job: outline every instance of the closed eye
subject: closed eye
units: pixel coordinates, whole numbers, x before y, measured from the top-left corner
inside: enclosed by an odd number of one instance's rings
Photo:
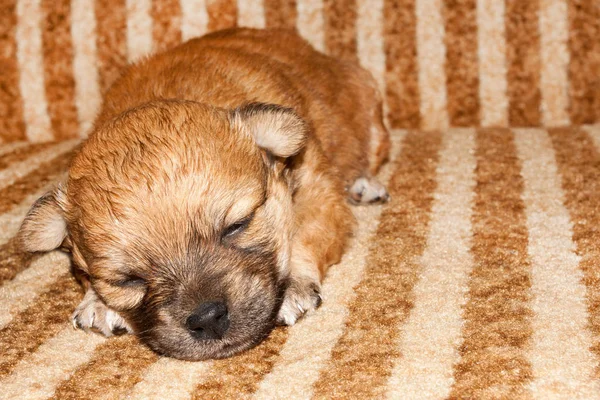
[[[130,274],[115,282],[116,285],[120,287],[128,288],[132,288],[145,287],[147,283],[146,280],[136,275],[134,275]]]
[[[225,228],[222,233],[222,238],[232,237],[244,231],[248,226],[252,220],[254,213],[253,213],[245,218],[234,223]]]

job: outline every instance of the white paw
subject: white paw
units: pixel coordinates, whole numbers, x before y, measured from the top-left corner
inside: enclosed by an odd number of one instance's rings
[[[364,204],[383,203],[389,201],[389,195],[384,185],[380,183],[377,179],[373,178],[359,177],[348,189],[349,196],[351,201],[357,204]]]
[[[320,293],[320,285],[309,280],[301,280],[299,281],[293,281],[287,289],[285,293],[283,302],[277,317],[277,323],[285,325],[294,325],[300,317],[306,313],[314,310],[320,306],[322,301]]]
[[[116,312],[109,308],[99,299],[94,290],[90,288],[86,293],[82,301],[78,306],[72,315],[72,322],[74,327],[80,329],[87,331],[96,331],[107,337],[124,332],[132,333],[132,329],[122,317]]]

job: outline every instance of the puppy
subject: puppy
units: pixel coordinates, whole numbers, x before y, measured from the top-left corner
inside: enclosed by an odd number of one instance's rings
[[[190,360],[225,357],[251,347],[266,337],[276,322],[292,326],[304,313],[319,307],[321,282],[329,266],[339,261],[355,222],[347,204],[386,201],[388,192],[373,177],[389,153],[389,135],[383,123],[381,101],[373,77],[359,66],[320,54],[292,31],[237,29],[210,34],[129,66],[107,93],[92,132],[72,161],[67,180],[35,203],[21,226],[20,237],[26,250],[42,252],[60,248],[72,254],[73,267],[87,292],[72,317],[76,327],[98,331],[107,336],[119,331],[134,333],[159,354]]]

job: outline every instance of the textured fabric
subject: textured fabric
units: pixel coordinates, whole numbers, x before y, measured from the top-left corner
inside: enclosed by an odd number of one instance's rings
[[[0,382],[3,398],[177,398],[237,398],[253,395],[257,398],[396,398],[400,399],[489,398],[591,399],[600,396],[600,180],[600,125],[550,129],[462,128],[433,132],[393,130],[393,159],[384,167],[380,178],[387,183],[393,200],[384,206],[353,207],[360,226],[342,262],[332,268],[323,285],[324,305],[291,328],[278,328],[260,346],[229,359],[192,363],[159,357],[129,336],[105,339],[73,329],[67,320],[83,294],[70,274],[68,258],[57,251],[43,256],[23,253],[13,238],[31,202],[62,176],[76,142],[41,146],[18,143],[1,146],[0,194]]]
[[[85,136],[101,103],[101,97],[127,63],[154,51],[162,51],[182,41],[214,30],[238,26],[295,28],[318,49],[339,57],[359,62],[372,72],[385,95],[387,118],[392,128],[405,129],[439,130],[449,127],[550,127],[594,123],[600,119],[600,4],[594,0],[537,0],[533,1],[457,0],[243,0],[145,0],[137,1],[115,0],[76,1],[59,0],[6,0],[1,3],[0,46],[0,140],[6,142],[23,140],[38,142]]]
[[[0,384],[0,398],[13,399],[150,399],[304,399],[308,398],[477,399],[600,399],[600,124],[600,3],[594,0],[341,0],[140,0],[51,1],[47,0],[6,0],[0,3]],[[385,94],[386,120],[392,129],[393,151],[379,178],[388,185],[392,200],[384,206],[353,207],[359,227],[342,262],[331,269],[323,284],[323,306],[291,328],[278,328],[258,347],[228,359],[192,363],[159,357],[130,335],[107,339],[73,329],[68,318],[84,294],[70,273],[68,257],[58,251],[43,255],[24,253],[14,237],[30,205],[62,178],[80,139],[86,136],[104,93],[128,62],[213,30],[235,26],[295,28],[318,49],[360,63],[371,71]]]

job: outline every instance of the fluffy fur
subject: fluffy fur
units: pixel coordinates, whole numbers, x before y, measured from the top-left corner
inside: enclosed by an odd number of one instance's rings
[[[137,334],[158,353],[193,360],[228,356],[254,345],[266,336],[275,322],[290,324],[320,304],[320,284],[329,266],[339,261],[354,223],[346,198],[358,203],[386,200],[387,192],[372,177],[387,156],[390,140],[382,121],[381,102],[372,77],[358,66],[321,55],[291,31],[236,29],[207,35],[129,67],[108,92],[92,133],[71,164],[67,181],[35,204],[21,228],[21,238],[30,251],[46,251],[59,247],[69,252],[88,293],[73,315],[75,325],[109,335],[120,329]],[[217,337],[208,337],[190,324],[205,304],[218,304],[225,308]]]

